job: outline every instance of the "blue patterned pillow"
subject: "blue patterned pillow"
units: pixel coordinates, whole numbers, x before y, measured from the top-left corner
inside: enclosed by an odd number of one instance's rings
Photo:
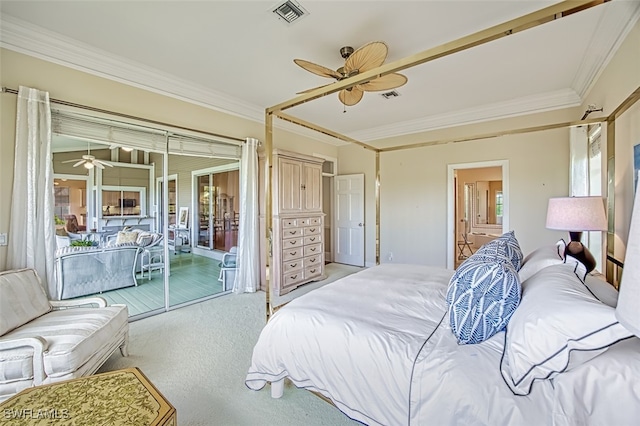
[[[521,287],[518,273],[506,258],[491,259],[481,254],[466,260],[460,265],[450,280],[447,295],[448,310],[451,328],[458,340],[458,344],[472,344],[484,341],[505,328],[511,316],[519,304],[521,295]]]
[[[523,260],[523,254],[515,235],[514,231],[510,231],[493,240],[490,241],[478,249],[476,253],[480,253],[485,255],[500,256],[506,257],[517,271],[521,268]]]

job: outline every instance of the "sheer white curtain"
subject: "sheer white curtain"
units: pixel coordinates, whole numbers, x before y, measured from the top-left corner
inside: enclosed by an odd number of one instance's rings
[[[257,149],[259,141],[253,138],[247,138],[242,148],[242,154],[240,164],[240,208],[238,244],[237,271],[234,282],[233,293],[255,292],[258,288],[260,275],[259,240],[258,180],[258,166]]]
[[[28,268],[35,269],[43,282],[45,289],[50,297],[56,296],[55,268],[54,263],[55,241],[53,179],[51,144],[51,112],[48,92],[21,86],[18,92],[15,149],[14,174],[9,231],[9,248],[7,256],[7,265],[9,269]]]

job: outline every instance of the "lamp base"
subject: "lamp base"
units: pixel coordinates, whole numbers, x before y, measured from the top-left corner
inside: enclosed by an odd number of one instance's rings
[[[572,240],[566,245],[565,250],[565,257],[570,256],[578,260],[585,266],[588,273],[594,270],[596,265],[596,261],[594,257],[586,247],[579,241]]]

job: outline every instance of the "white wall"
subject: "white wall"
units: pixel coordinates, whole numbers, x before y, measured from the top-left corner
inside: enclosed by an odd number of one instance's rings
[[[381,153],[381,262],[388,262],[389,251],[393,253],[393,261],[399,263],[416,263],[446,267],[447,215],[447,164],[508,159],[510,171],[510,212],[511,228],[515,230],[524,251],[529,251],[541,244],[557,240],[555,232],[544,229],[548,197],[566,195],[568,184],[568,174],[565,167],[568,162],[568,129],[562,129],[493,139]],[[375,175],[374,153],[363,159],[362,148],[344,147],[340,149],[340,174],[359,172],[365,172],[367,226],[366,233],[366,263],[375,263]],[[356,170],[359,163],[363,169]]]

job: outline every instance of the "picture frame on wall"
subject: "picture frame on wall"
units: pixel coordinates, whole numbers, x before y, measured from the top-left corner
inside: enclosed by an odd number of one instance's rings
[[[179,212],[178,228],[187,228],[188,226],[188,212],[189,208],[187,207],[180,207]]]

